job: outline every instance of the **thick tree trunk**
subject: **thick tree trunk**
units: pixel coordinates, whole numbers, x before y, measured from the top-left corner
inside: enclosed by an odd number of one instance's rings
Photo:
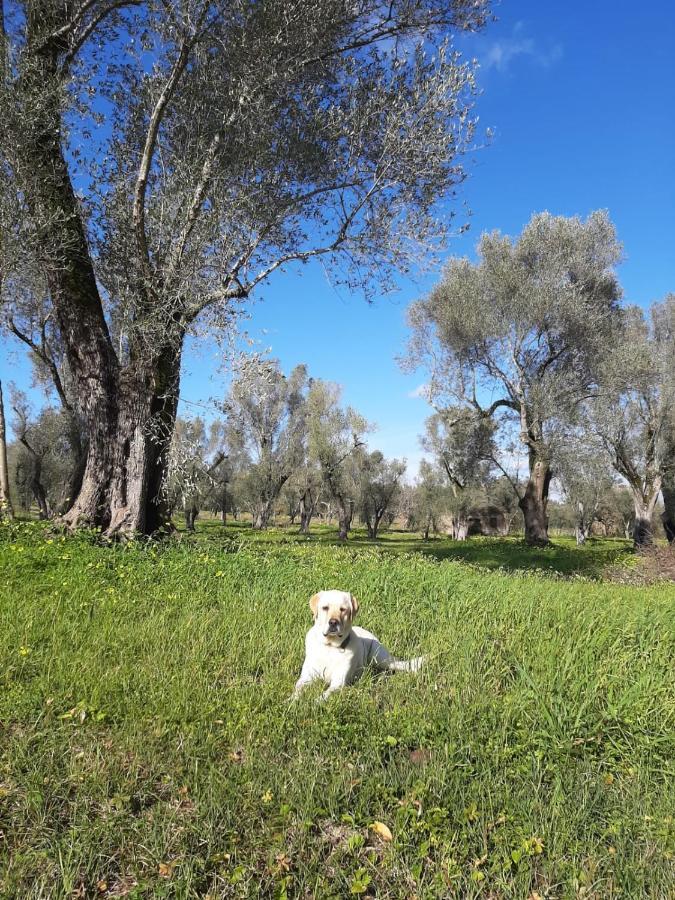
[[[664,506],[664,512],[662,515],[662,521],[668,542],[672,544],[675,543],[675,474],[670,474],[664,478],[662,486],[662,494]]]
[[[653,517],[660,490],[660,479],[649,493],[633,489],[633,495],[635,515],[632,536],[635,548],[639,548],[653,544]]]
[[[109,537],[151,534],[170,526],[168,502],[163,490],[168,460],[168,453],[176,416],[179,381],[180,345],[164,348],[153,360],[131,363],[118,375],[119,391],[115,417],[98,422],[89,436],[89,449],[80,492],[73,506],[63,517],[63,522],[71,528],[83,524],[102,528]]]
[[[310,498],[308,501],[307,492],[301,496],[299,505],[300,523],[300,533],[307,535],[309,531],[311,520],[313,516],[316,504],[312,502]]]
[[[45,93],[45,86],[56,82],[56,55],[45,54],[36,58],[37,65],[20,85],[28,104],[34,102],[39,114],[26,121],[26,126],[17,138],[14,163],[33,221],[40,226],[36,231],[45,274],[74,383],[80,413],[89,438],[89,449],[81,491],[69,522],[85,521],[91,525],[107,525],[105,511],[105,489],[112,476],[113,458],[118,414],[117,395],[119,368],[109,335],[78,204],[61,147],[61,124],[57,92]]]
[[[6,430],[2,389],[2,385],[0,381],[0,519],[6,517],[10,520],[14,518],[14,513],[10,496],[6,441]]]
[[[338,500],[338,536],[340,540],[347,540],[352,523],[354,510],[352,502],[346,501]]]
[[[261,500],[254,512],[253,521],[253,528],[257,530],[263,530],[267,528],[272,517],[274,508],[274,502],[271,498],[265,500]]]
[[[530,463],[530,477],[524,493],[518,502],[524,517],[525,541],[532,546],[544,546],[549,545],[547,507],[549,488],[552,475],[548,460],[531,458]]]
[[[185,505],[184,512],[186,526],[186,530],[190,532],[195,532],[195,523],[199,514],[199,510],[194,502],[190,502]]]

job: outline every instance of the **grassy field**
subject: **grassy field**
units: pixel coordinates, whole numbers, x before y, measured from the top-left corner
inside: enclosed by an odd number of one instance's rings
[[[675,894],[674,663],[675,590],[672,583],[640,587],[602,582],[606,565],[631,565],[625,542],[597,542],[579,550],[566,540],[543,552],[528,551],[515,541],[421,542],[394,533],[375,548],[359,537],[342,548],[321,528],[306,542],[285,531],[262,535],[206,522],[197,538],[157,545],[98,546],[92,538],[62,539],[30,524],[0,528],[0,892],[2,898],[128,897],[487,898],[670,898]],[[318,706],[314,689],[296,705],[287,702],[302,660],[310,594],[326,586],[350,589],[361,601],[360,621],[400,656],[429,653],[431,660],[421,675],[366,679]]]

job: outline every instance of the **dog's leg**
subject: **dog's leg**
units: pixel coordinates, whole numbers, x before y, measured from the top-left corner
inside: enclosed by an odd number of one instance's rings
[[[299,678],[295,685],[294,691],[290,698],[290,701],[297,700],[303,690],[314,682],[319,680],[319,674],[313,671],[307,671],[303,668]]]
[[[321,695],[320,699],[323,701],[327,700],[331,694],[345,687],[347,683],[347,679],[341,676],[333,679],[326,690]]]
[[[378,643],[373,650],[372,661],[380,672],[418,672],[425,661],[425,657],[420,657],[409,660],[399,660],[392,656],[389,652],[383,645]]]

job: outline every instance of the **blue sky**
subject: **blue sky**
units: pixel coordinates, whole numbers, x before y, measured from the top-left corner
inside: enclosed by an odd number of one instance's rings
[[[496,229],[515,236],[536,211],[585,216],[598,207],[608,209],[626,251],[619,273],[626,301],[647,305],[675,288],[675,6],[668,0],[656,0],[642,7],[626,0],[556,3],[533,0],[505,0],[495,9],[498,19],[483,34],[462,41],[461,49],[481,62],[479,81],[482,91],[476,106],[481,128],[495,131],[491,144],[467,159],[470,176],[460,192],[472,211],[470,232],[451,241],[446,255],[471,255],[481,231]],[[343,384],[345,400],[378,425],[369,442],[389,456],[407,457],[410,475],[415,473],[421,453],[417,442],[429,410],[423,399],[412,396],[425,375],[404,375],[394,359],[405,350],[407,304],[429,288],[436,276],[401,283],[401,291],[368,305],[360,296],[332,288],[318,265],[276,277],[257,298],[247,325],[251,337],[277,357],[286,371],[301,362],[307,363],[311,375]],[[221,397],[225,389],[215,342],[202,340],[188,348],[181,391],[184,415],[207,414],[209,397]],[[30,375],[21,349],[6,340],[0,360],[0,379],[27,387]]]

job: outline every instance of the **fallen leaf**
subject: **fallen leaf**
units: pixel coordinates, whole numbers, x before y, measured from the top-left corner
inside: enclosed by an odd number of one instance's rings
[[[159,876],[165,878],[169,878],[173,877],[173,873],[176,863],[174,862],[167,863],[160,863],[158,868]]]
[[[383,840],[390,843],[393,839],[392,832],[386,824],[380,821],[375,821],[369,826],[370,830],[376,833]]]

